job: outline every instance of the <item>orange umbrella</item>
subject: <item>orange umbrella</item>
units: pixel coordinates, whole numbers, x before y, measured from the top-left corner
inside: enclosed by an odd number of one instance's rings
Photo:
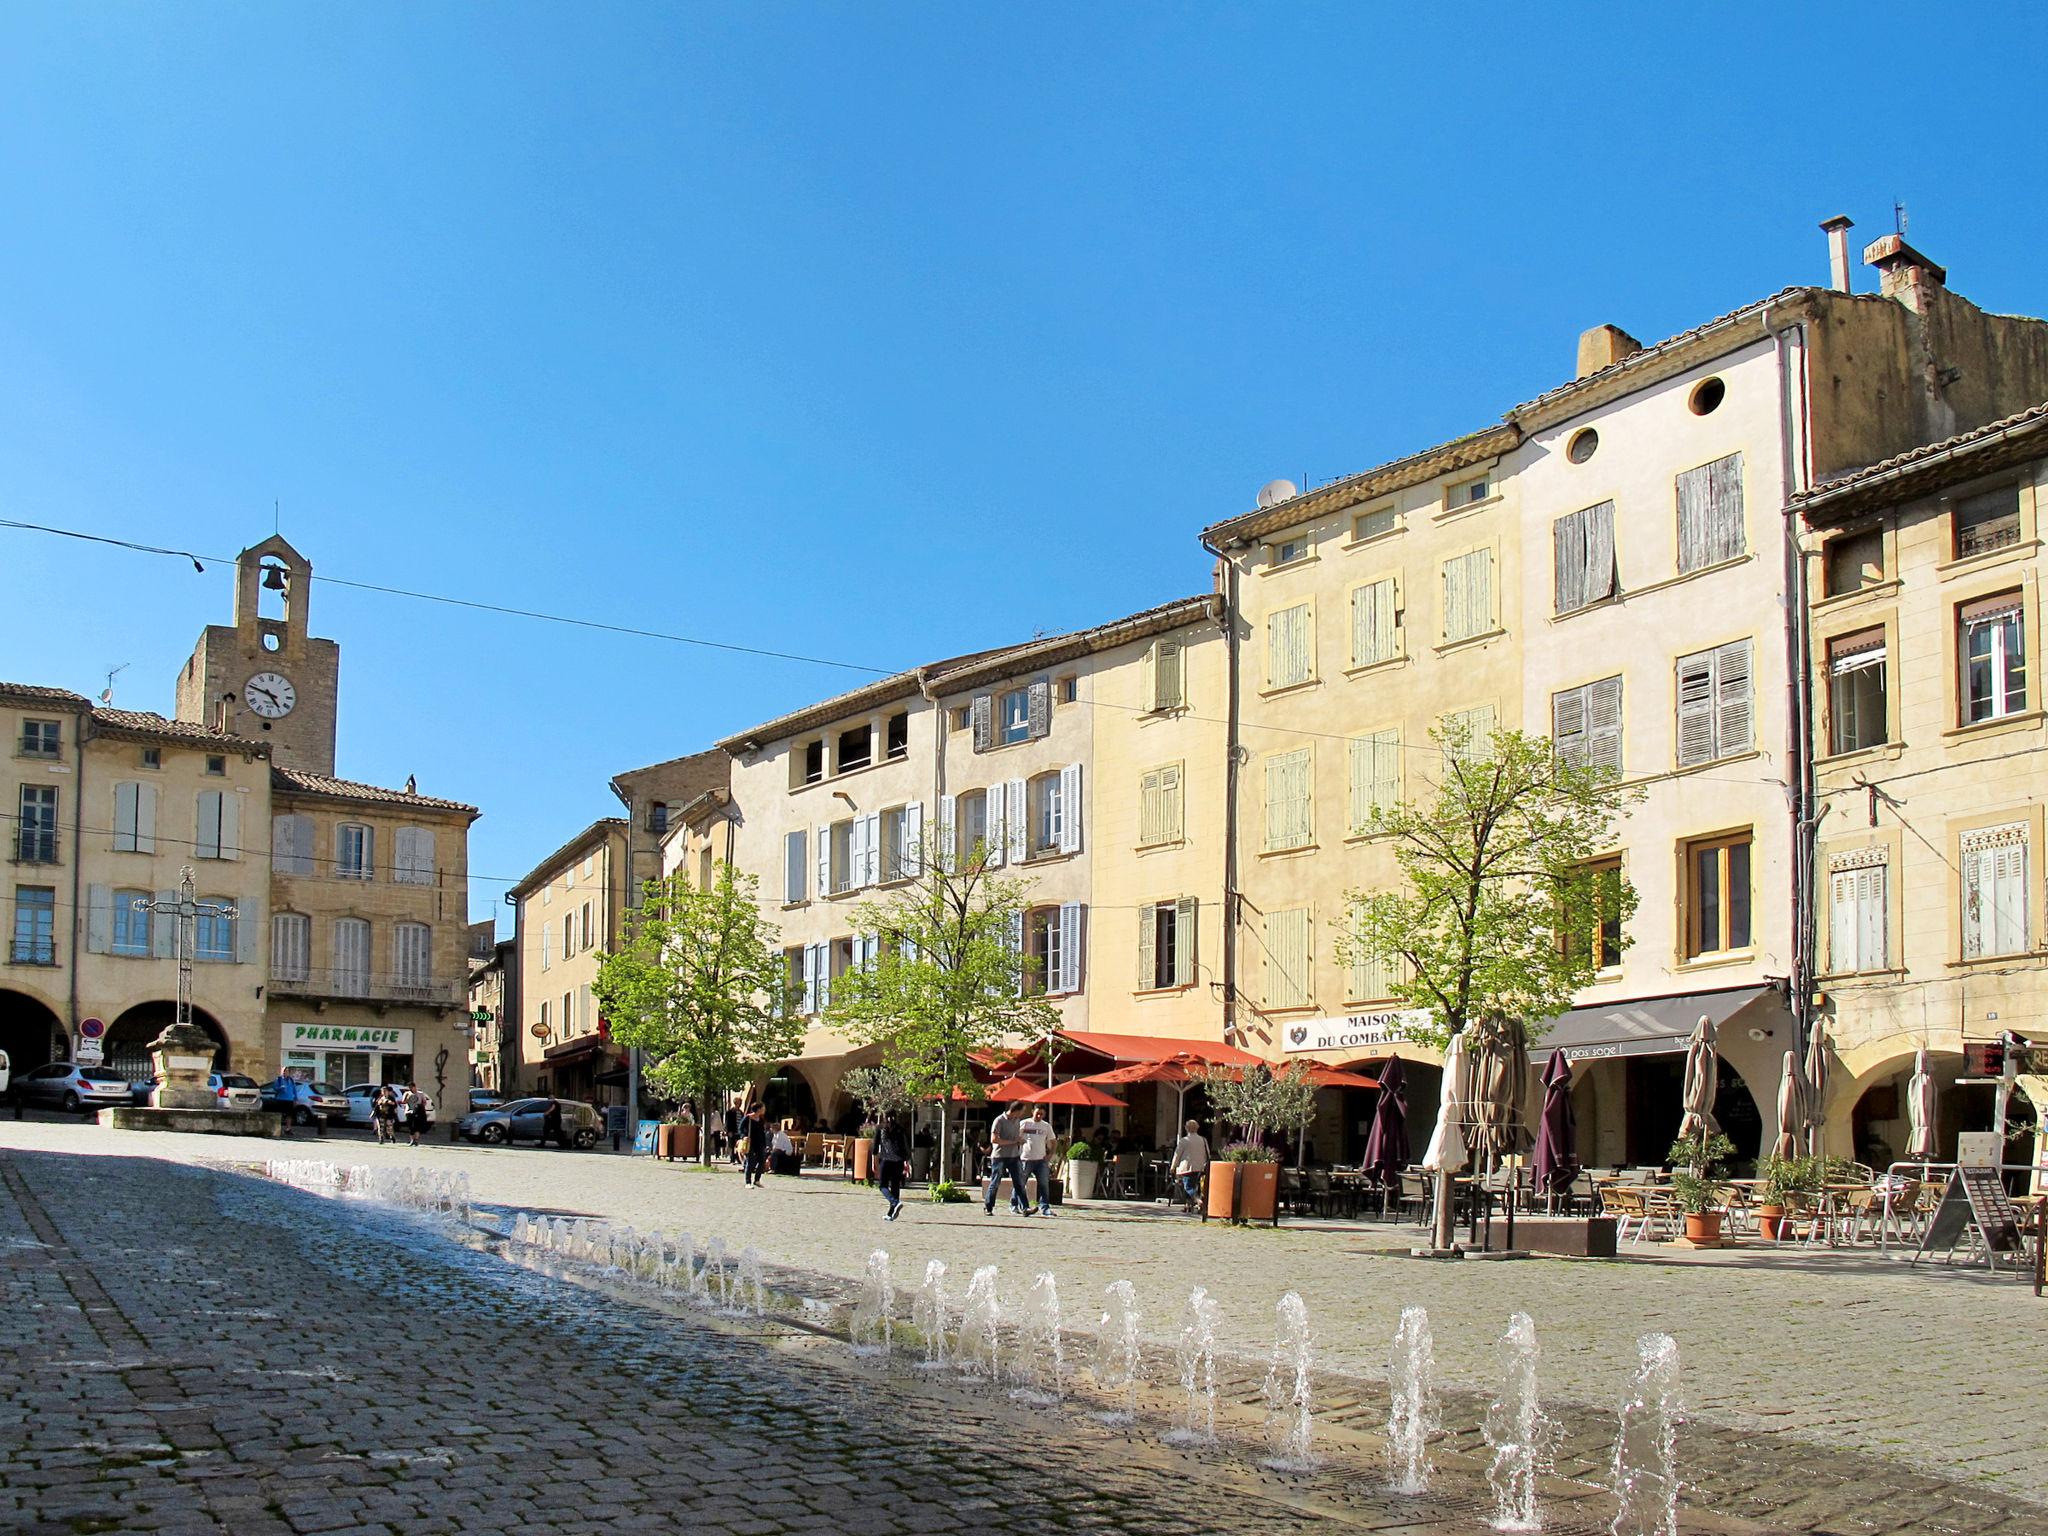
[[[1124,1108],[1123,1101],[1115,1095],[1081,1080],[1071,1080],[1046,1089],[1033,1090],[1024,1096],[1032,1103],[1083,1107]]]
[[[1083,1083],[1095,1085],[1121,1085],[1151,1082],[1186,1083],[1193,1080],[1194,1068],[1201,1064],[1195,1058],[1184,1053],[1161,1060],[1135,1063],[1081,1079]]]
[[[1374,1089],[1380,1086],[1377,1078],[1311,1061],[1300,1064],[1306,1068],[1309,1079],[1316,1088],[1351,1088]],[[1276,1076],[1292,1063],[1283,1063],[1274,1065],[1272,1069]]]

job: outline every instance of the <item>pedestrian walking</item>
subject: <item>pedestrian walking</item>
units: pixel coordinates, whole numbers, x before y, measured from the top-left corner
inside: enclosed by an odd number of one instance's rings
[[[1011,1184],[1011,1209],[1017,1215],[1029,1215],[1021,1153],[1024,1146],[1023,1117],[1017,1107],[1006,1105],[991,1124],[989,1172],[984,1199],[985,1214],[992,1214],[997,1193],[1002,1180],[1007,1176]]]
[[[760,1187],[770,1148],[770,1133],[763,1106],[756,1104],[750,1108],[741,1128],[743,1182],[749,1185]]]
[[[883,1116],[875,1134],[873,1152],[877,1172],[876,1177],[886,1201],[885,1220],[894,1221],[900,1214],[905,1170],[910,1151],[909,1141],[899,1117],[889,1114]]]
[[[379,1144],[395,1143],[398,1114],[398,1098],[391,1085],[385,1084],[379,1087],[372,1099],[371,1116],[374,1131]]]
[[[1026,1178],[1035,1181],[1038,1193],[1037,1214],[1043,1217],[1052,1217],[1051,1196],[1050,1153],[1056,1132],[1041,1110],[1033,1106],[1020,1126],[1023,1142],[1021,1157]],[[1025,1203],[1028,1211],[1030,1202],[1027,1188]]]
[[[740,1138],[742,1131],[742,1118],[739,1109],[729,1103],[723,1111],[722,1120],[724,1145],[723,1150],[729,1162],[734,1166],[741,1166]]]
[[[1175,1146],[1173,1152],[1172,1172],[1179,1178],[1188,1211],[1193,1214],[1197,1206],[1202,1180],[1211,1160],[1209,1145],[1199,1129],[1199,1121],[1190,1118],[1185,1124],[1184,1133]]]
[[[552,1137],[562,1149],[569,1149],[570,1142],[564,1127],[564,1119],[559,1100],[551,1097],[547,1102],[543,1112],[541,1132],[538,1145],[544,1149]]]

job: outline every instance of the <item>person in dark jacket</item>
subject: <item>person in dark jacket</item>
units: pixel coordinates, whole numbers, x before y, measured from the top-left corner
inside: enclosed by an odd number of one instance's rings
[[[544,1110],[539,1146],[544,1149],[552,1138],[561,1148],[568,1148],[570,1143],[564,1128],[563,1116],[559,1100],[550,1097]]]
[[[743,1177],[745,1183],[759,1187],[767,1164],[771,1145],[771,1133],[765,1118],[765,1111],[762,1105],[754,1104],[740,1127],[743,1146]]]
[[[910,1154],[909,1141],[899,1117],[885,1114],[876,1131],[873,1150],[877,1181],[887,1202],[885,1220],[893,1221],[900,1215],[905,1168]]]

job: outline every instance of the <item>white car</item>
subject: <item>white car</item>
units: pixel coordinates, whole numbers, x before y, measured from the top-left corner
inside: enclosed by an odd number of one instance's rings
[[[262,1086],[247,1075],[234,1073],[212,1073],[208,1080],[222,1109],[239,1112],[254,1112],[260,1109],[262,1101]]]
[[[348,1102],[346,1121],[349,1125],[368,1126],[372,1124],[372,1105],[379,1088],[386,1085],[362,1083],[348,1086],[344,1091]],[[429,1124],[433,1121],[435,1105],[433,1099],[422,1091],[422,1095],[425,1099]],[[397,1085],[391,1085],[395,1092],[401,1092]],[[400,1112],[402,1118],[403,1108],[401,1099]]]

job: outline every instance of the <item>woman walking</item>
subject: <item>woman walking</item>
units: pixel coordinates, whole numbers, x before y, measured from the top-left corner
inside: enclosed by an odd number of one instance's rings
[[[377,1142],[381,1144],[394,1142],[396,1136],[398,1108],[397,1098],[389,1083],[379,1087],[372,1099],[371,1116]]]
[[[909,1140],[897,1115],[889,1114],[883,1117],[874,1138],[873,1155],[877,1169],[877,1181],[886,1200],[885,1220],[894,1221],[900,1215],[905,1168],[910,1153]]]
[[[405,1126],[409,1136],[409,1145],[419,1147],[421,1134],[428,1128],[427,1099],[416,1084],[408,1083],[404,1096]]]

